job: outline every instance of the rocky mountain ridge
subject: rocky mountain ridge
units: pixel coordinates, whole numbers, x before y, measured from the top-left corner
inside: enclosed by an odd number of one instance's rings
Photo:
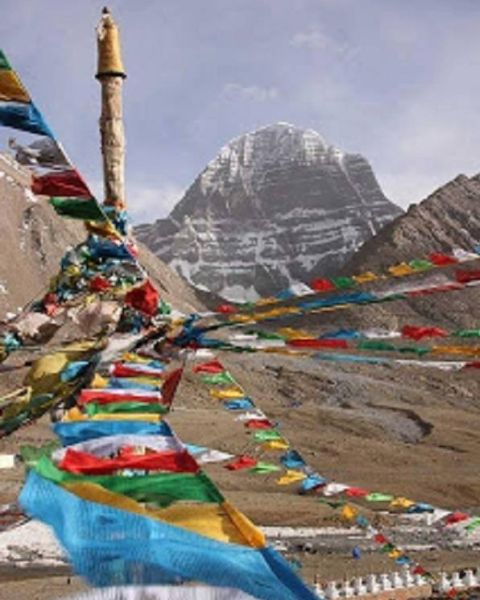
[[[451,252],[455,247],[470,251],[480,243],[480,174],[471,177],[461,174],[454,179],[436,190],[420,203],[409,207],[408,211],[385,226],[376,237],[367,241],[345,266],[344,271],[353,272],[371,268],[379,270],[399,262],[417,257],[423,258],[432,252]]]
[[[368,162],[359,154],[347,154],[330,145],[315,131],[300,129],[286,123],[277,123],[239,137],[228,143],[200,174],[168,217],[136,228],[137,237],[193,285],[232,299],[250,299],[285,288],[291,283],[338,271],[358,247],[402,211],[385,197]]]
[[[417,258],[424,259],[434,252],[450,254],[455,251],[472,252],[480,243],[480,174],[471,177],[461,174],[435,191],[418,204],[410,206],[406,212],[387,225],[373,238],[367,241],[345,265],[339,274],[352,275],[371,270],[378,274],[387,273],[388,267]],[[378,327],[398,329],[407,323],[419,325],[434,325],[453,329],[460,328],[476,329],[480,320],[480,288],[468,287],[459,291],[414,297],[402,301],[354,308],[296,320],[296,324],[322,330],[326,327],[350,327],[355,328]],[[434,278],[440,284],[455,278],[455,270],[460,269],[480,269],[480,257],[470,262],[398,278],[394,277],[371,284],[374,290],[379,284],[385,288],[399,288]]]

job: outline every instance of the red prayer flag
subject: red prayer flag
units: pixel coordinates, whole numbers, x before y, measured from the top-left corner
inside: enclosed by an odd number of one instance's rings
[[[101,292],[109,290],[112,286],[108,280],[100,275],[96,275],[89,283],[89,287],[91,291],[97,292]]]
[[[207,362],[196,365],[192,370],[196,373],[200,373],[215,374],[223,372],[225,369],[223,365],[217,360],[213,360],[208,362]]]
[[[382,534],[376,534],[374,537],[374,541],[379,544],[384,544],[388,542],[387,538]]]
[[[439,292],[444,292],[463,289],[463,285],[459,283],[448,283],[450,284],[445,284],[431,287],[424,289],[410,291],[405,293],[409,296],[422,296],[432,294]]]
[[[231,304],[226,303],[219,305],[215,311],[224,314],[232,314],[237,312],[237,308]]]
[[[354,487],[349,487],[345,492],[346,495],[350,497],[363,497],[368,495],[368,491],[362,488]]]
[[[166,377],[162,388],[163,403],[167,405],[171,405],[178,386],[181,380],[183,372],[183,368],[179,368],[169,373]]]
[[[329,291],[336,289],[332,282],[330,280],[326,279],[315,279],[309,283],[309,286],[316,291],[320,292]]]
[[[115,458],[103,458],[84,452],[78,451],[71,449],[67,449],[63,459],[59,464],[59,468],[73,473],[77,473],[89,475],[97,475],[108,474],[121,469],[136,469],[160,471],[183,472],[195,473],[199,471],[199,466],[191,455],[186,451],[166,451],[143,454],[144,455],[127,454],[121,455]]]
[[[302,338],[298,339],[293,339],[288,341],[287,344],[292,347],[320,349],[323,348],[348,348],[348,344],[346,340],[340,339],[317,339]]]
[[[131,290],[125,295],[125,303],[145,314],[149,316],[153,316],[157,313],[159,297],[158,292],[149,280],[146,280],[142,285]]]
[[[473,368],[480,369],[480,361],[470,361],[472,362],[467,362],[464,366],[464,368]]]
[[[456,511],[452,513],[446,518],[445,524],[450,525],[455,524],[466,520],[470,518],[469,515],[458,511]]]
[[[245,423],[245,427],[251,429],[271,429],[275,426],[267,419],[250,419]]]
[[[100,388],[96,389],[82,389],[76,402],[80,405],[83,405],[92,402],[99,404],[106,404],[122,402],[141,402],[151,404],[158,403],[162,403],[162,394],[158,391],[130,390],[120,390],[105,388]]]
[[[49,316],[53,316],[56,312],[59,306],[58,303],[58,299],[56,293],[50,292],[45,295],[43,299],[43,304],[45,313]]]
[[[436,327],[425,327],[409,325],[405,325],[401,330],[402,336],[411,338],[418,341],[426,337],[444,337],[448,336],[448,332],[446,330]]]
[[[468,283],[474,281],[480,280],[480,270],[457,270],[455,273],[456,280],[461,283]]]
[[[240,456],[234,461],[224,466],[229,470],[237,470],[254,467],[257,463],[257,459],[244,455]]]
[[[164,372],[154,368],[150,368],[146,365],[143,365],[143,369],[141,363],[135,368],[122,363],[114,363],[111,367],[110,372],[112,376],[119,377],[132,377],[145,376],[157,378],[163,378],[164,374],[162,373]]]
[[[91,198],[92,194],[84,181],[76,170],[69,170],[60,172],[51,172],[41,176],[33,176],[33,182],[31,188],[34,193],[38,195],[65,197]]]
[[[440,253],[432,253],[428,255],[428,260],[437,266],[447,266],[455,264],[459,262],[455,257]]]

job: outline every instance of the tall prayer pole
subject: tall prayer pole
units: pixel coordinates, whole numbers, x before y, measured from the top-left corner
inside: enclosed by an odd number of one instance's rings
[[[104,203],[120,211],[126,208],[124,173],[125,139],[123,121],[122,98],[122,91],[123,81],[126,76],[121,57],[119,30],[112,17],[108,8],[104,8],[97,29],[98,61],[98,68],[96,76],[101,85],[102,106],[100,119],[101,149],[103,157],[104,187]]]

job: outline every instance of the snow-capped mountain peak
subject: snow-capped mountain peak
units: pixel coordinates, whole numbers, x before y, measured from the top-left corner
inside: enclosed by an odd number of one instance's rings
[[[402,211],[384,196],[367,161],[359,154],[348,154],[327,143],[321,135],[312,129],[302,129],[281,121],[237,137],[221,148],[220,152],[202,171],[168,218],[136,228],[138,237],[193,284],[204,286],[221,295],[235,292],[236,297],[268,294],[293,283],[339,269],[358,247]]]

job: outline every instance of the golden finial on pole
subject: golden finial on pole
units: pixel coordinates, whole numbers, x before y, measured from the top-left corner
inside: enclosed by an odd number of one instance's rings
[[[98,65],[96,77],[100,82],[102,90],[102,104],[100,120],[101,148],[103,160],[105,204],[115,207],[119,211],[126,208],[124,178],[125,139],[124,134],[122,100],[122,91],[123,81],[126,76],[122,62],[119,31],[108,8],[104,7],[97,29]]]
[[[124,78],[126,77],[122,61],[121,54],[119,31],[117,26],[114,21],[108,8],[104,7],[102,12],[102,16],[97,29],[98,59],[98,68],[96,76],[99,79],[106,76],[118,76]]]

